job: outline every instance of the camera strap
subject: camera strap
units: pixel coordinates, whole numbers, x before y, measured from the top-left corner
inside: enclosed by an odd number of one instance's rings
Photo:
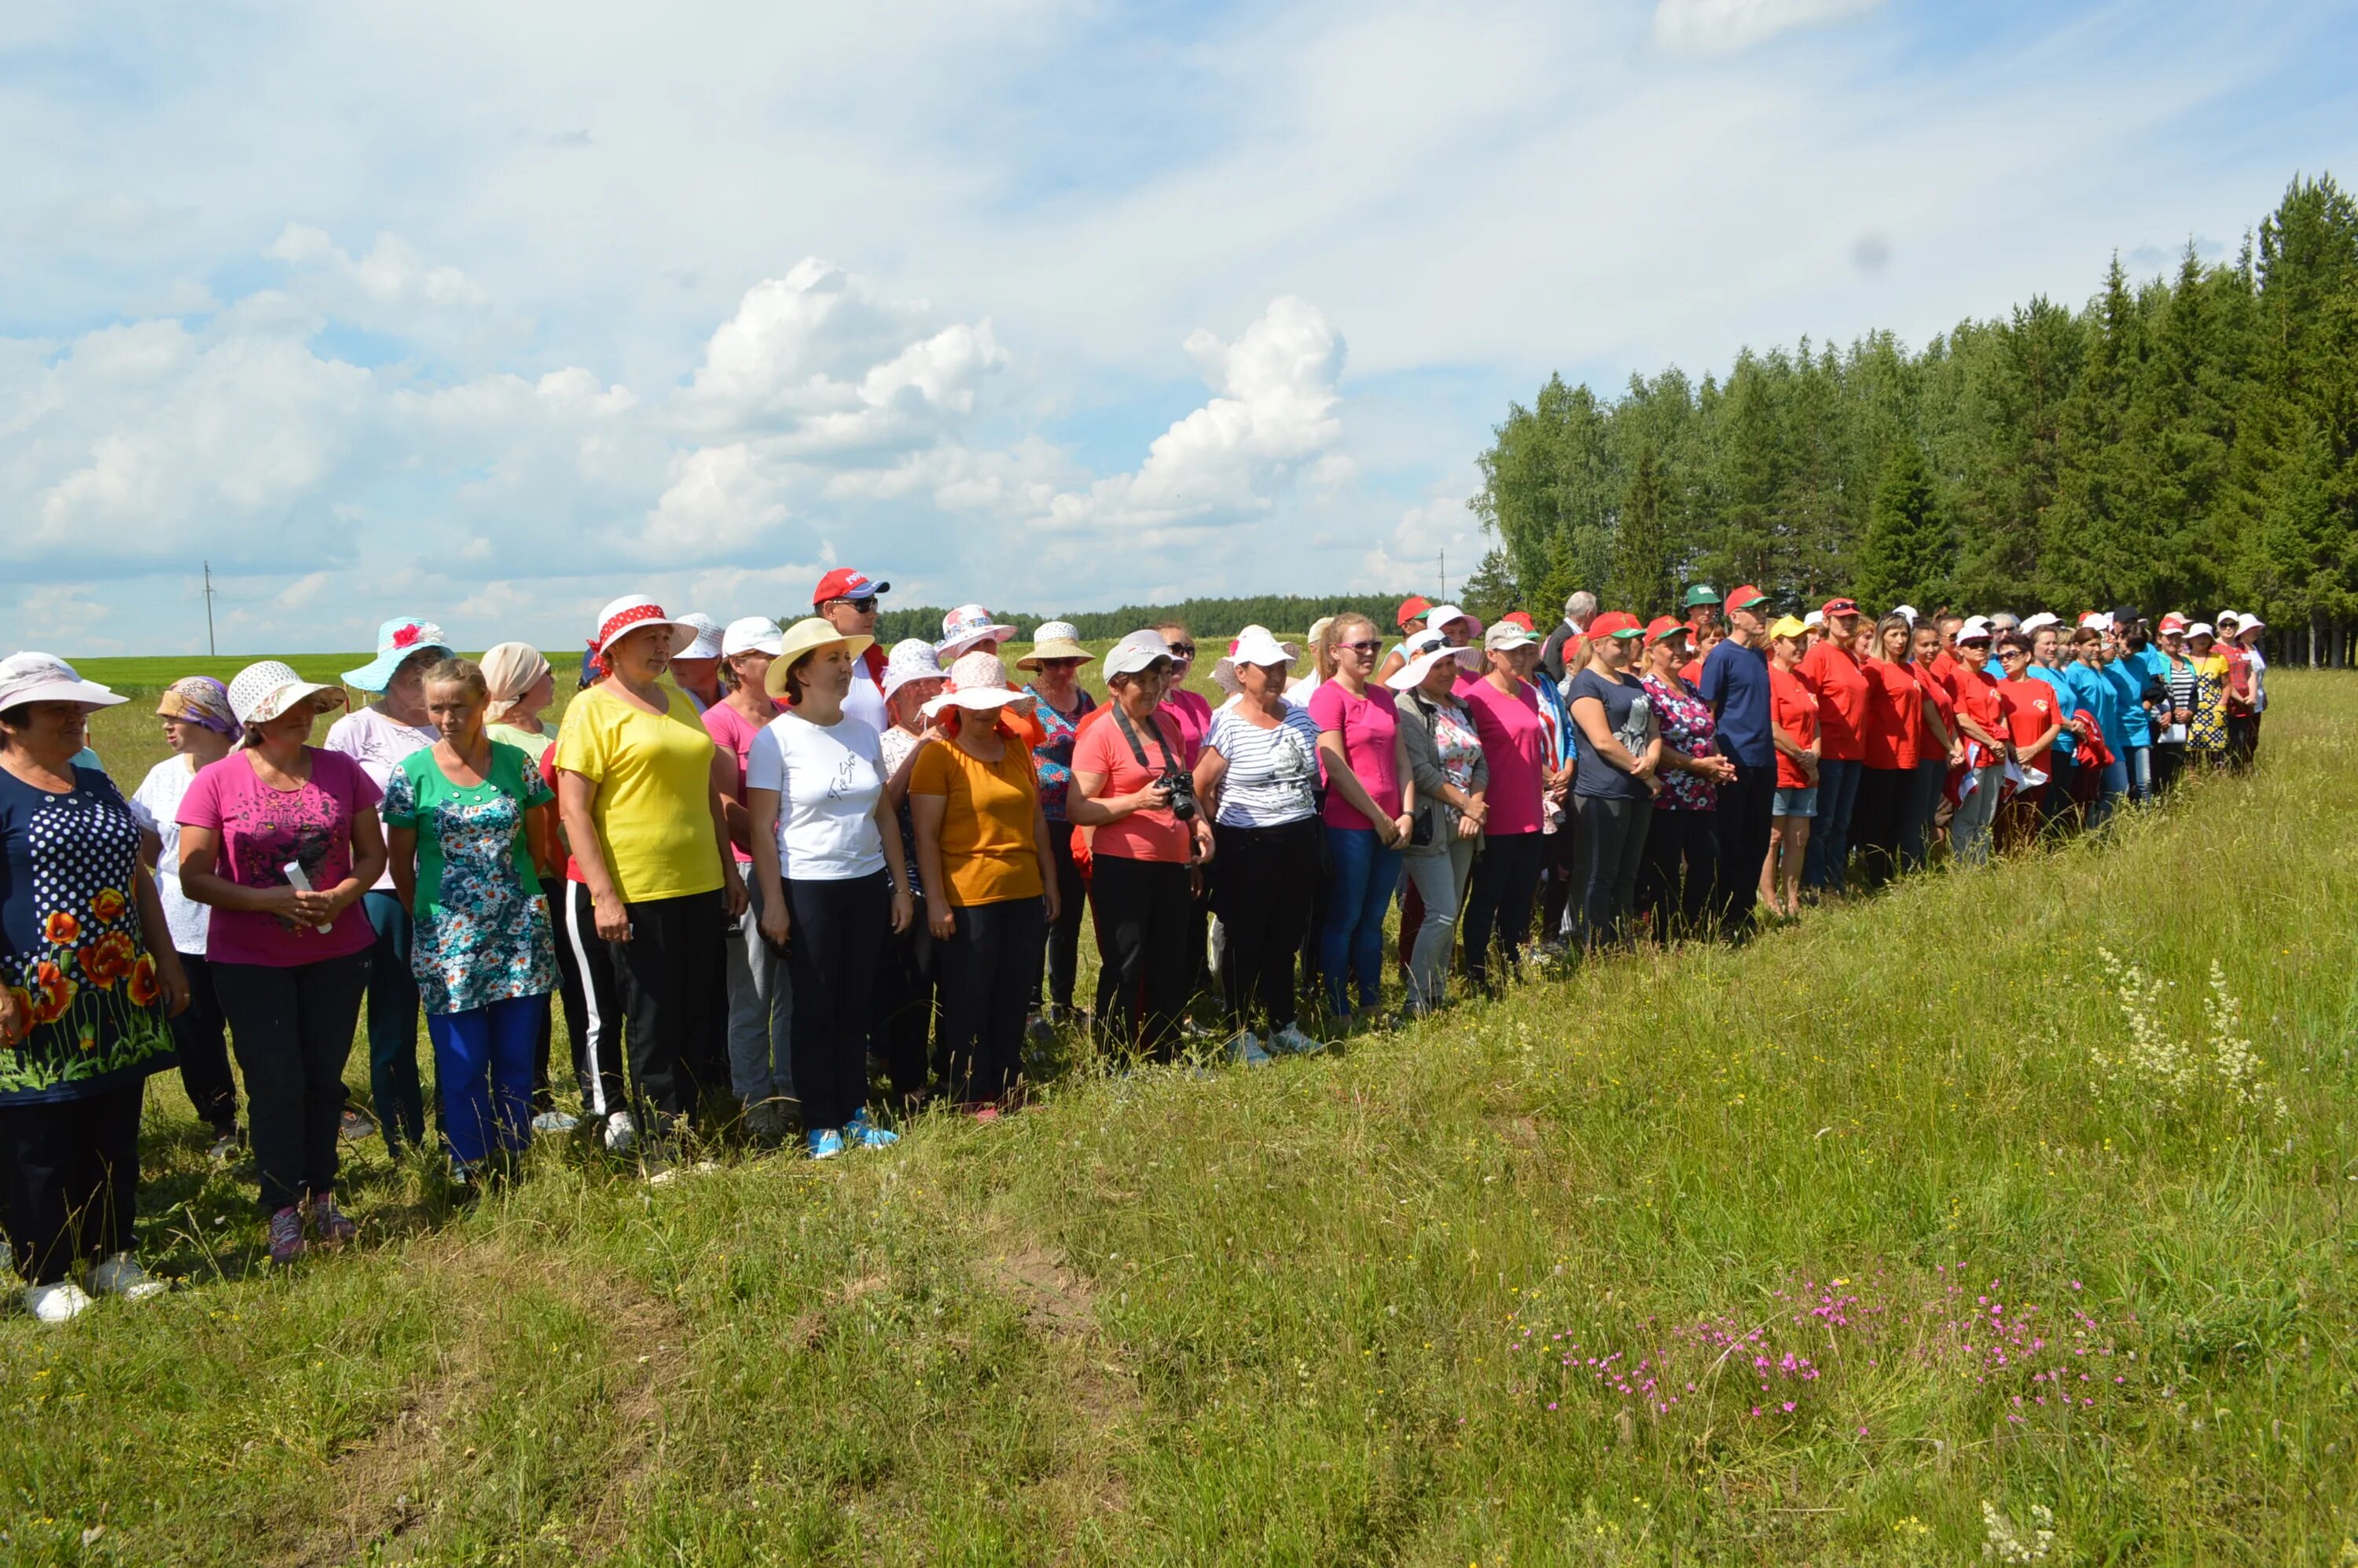
[[[1118,701],[1114,706],[1116,719],[1141,770],[1152,771],[1139,736],[1125,710]],[[1172,760],[1173,751],[1162,732],[1159,723],[1150,715],[1149,726],[1163,759],[1162,771],[1165,773],[1175,771]]]

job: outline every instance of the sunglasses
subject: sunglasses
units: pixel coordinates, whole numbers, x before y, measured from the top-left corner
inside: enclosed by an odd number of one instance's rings
[[[1168,645],[1170,654],[1174,660],[1181,661],[1192,660],[1197,652],[1194,643],[1174,643]]]
[[[864,614],[873,612],[878,609],[879,600],[875,595],[861,598],[838,600],[830,602],[849,604],[857,612]]]
[[[1380,650],[1381,644],[1380,640],[1366,640],[1337,644],[1339,648],[1366,654],[1371,654]]]
[[[1087,661],[1079,658],[1060,657],[1058,658],[1044,658],[1036,661],[1036,667],[1043,669],[1069,670],[1076,669]]]

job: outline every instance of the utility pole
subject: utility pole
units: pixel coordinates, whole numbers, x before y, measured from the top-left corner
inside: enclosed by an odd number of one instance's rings
[[[209,654],[217,657],[218,651],[215,639],[212,606],[214,592],[210,581],[210,565],[208,560],[203,564],[204,579],[203,594],[205,601],[208,630]]]
[[[1438,552],[1438,590],[1444,602],[1447,598],[1445,561],[1445,548]]]

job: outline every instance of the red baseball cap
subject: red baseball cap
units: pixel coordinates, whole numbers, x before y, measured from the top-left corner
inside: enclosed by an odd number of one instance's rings
[[[1745,584],[1738,587],[1730,594],[1725,601],[1726,608],[1733,610],[1747,610],[1767,601],[1768,596],[1754,585]]]
[[[1423,617],[1432,607],[1431,601],[1421,596],[1411,596],[1400,605],[1396,618],[1398,625],[1404,629],[1413,621]]]
[[[821,579],[814,590],[812,602],[815,608],[834,600],[854,600],[880,595],[890,591],[890,582],[874,582],[856,568],[838,568],[829,571]]]
[[[1532,618],[1529,612],[1521,611],[1512,611],[1501,617],[1501,622],[1517,623],[1526,630],[1535,632],[1536,628]]]
[[[1841,614],[1859,614],[1859,607],[1855,600],[1847,597],[1838,597],[1828,600],[1822,606],[1822,613],[1827,616]]]
[[[1591,639],[1611,637],[1635,636],[1641,634],[1643,629],[1634,615],[1620,611],[1609,611],[1598,615],[1586,629],[1586,635]]]
[[[1671,634],[1687,633],[1692,630],[1686,622],[1665,615],[1654,618],[1645,628],[1645,642],[1650,645]]]

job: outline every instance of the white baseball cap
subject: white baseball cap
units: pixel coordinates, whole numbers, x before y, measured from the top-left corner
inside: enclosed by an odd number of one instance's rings
[[[2018,630],[2026,633],[2031,633],[2042,629],[2061,624],[2061,618],[2050,612],[2040,611],[2033,613],[2020,622]]]
[[[1960,643],[1970,641],[1989,641],[1993,635],[1993,629],[1987,620],[1978,615],[1967,619],[1959,629],[1956,639]]]
[[[762,615],[735,620],[721,633],[719,645],[719,656],[726,657],[747,652],[761,652],[775,656],[782,651],[782,632],[776,622]],[[692,644],[688,656],[699,656],[693,651],[704,639],[699,633],[698,644]],[[693,623],[694,616],[681,618]]]
[[[129,699],[102,684],[82,680],[71,665],[57,656],[36,651],[21,651],[0,660],[0,710],[32,702],[53,701],[73,703],[93,708],[118,705]]]
[[[1165,640],[1160,633],[1151,630],[1140,630],[1128,634],[1118,642],[1106,656],[1102,672],[1107,679],[1142,672],[1158,660],[1175,663]]]

